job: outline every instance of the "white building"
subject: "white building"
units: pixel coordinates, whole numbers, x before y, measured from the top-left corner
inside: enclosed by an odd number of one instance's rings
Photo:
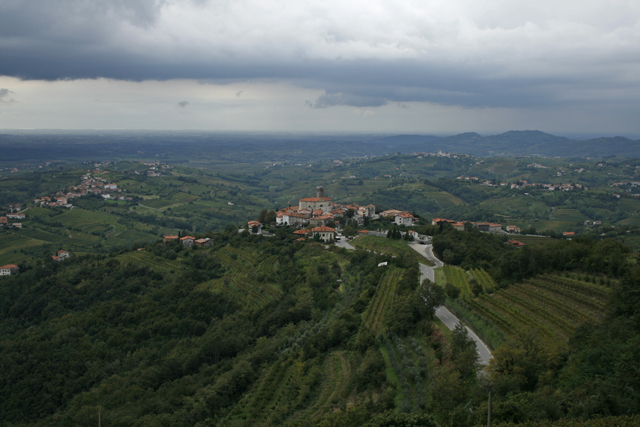
[[[320,226],[322,227],[317,227],[312,229],[313,237],[319,236],[320,240],[327,242],[334,241],[335,239],[335,229],[330,227],[324,226]]]
[[[13,264],[9,264],[9,265],[0,266],[0,276],[10,275],[14,275],[18,273],[19,269],[18,265]]]

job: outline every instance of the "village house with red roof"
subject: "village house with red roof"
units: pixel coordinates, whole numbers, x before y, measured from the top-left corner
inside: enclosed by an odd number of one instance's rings
[[[18,274],[19,270],[19,267],[15,264],[7,264],[9,265],[0,266],[0,276],[10,275],[14,275]]]
[[[313,233],[313,237],[319,236],[319,239],[323,241],[324,242],[330,242],[335,240],[335,229],[330,227],[325,226],[322,226],[314,228],[311,230]]]
[[[248,224],[248,229],[250,233],[254,233],[253,229],[255,228],[256,229],[255,234],[262,234],[262,225],[260,222],[256,221],[249,221]]]
[[[190,247],[194,244],[195,238],[191,236],[185,236],[180,238],[180,240],[184,247]]]
[[[63,261],[69,257],[70,255],[70,253],[68,251],[64,250],[61,250],[57,251],[56,255],[52,256],[52,259],[55,261]]]

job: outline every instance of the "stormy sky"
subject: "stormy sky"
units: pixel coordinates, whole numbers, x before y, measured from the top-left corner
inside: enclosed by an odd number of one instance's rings
[[[640,0],[422,0],[348,0],[259,0],[1,0],[0,5],[0,128],[199,129],[203,130],[426,133],[497,132],[518,129],[536,129],[554,133],[640,135]]]

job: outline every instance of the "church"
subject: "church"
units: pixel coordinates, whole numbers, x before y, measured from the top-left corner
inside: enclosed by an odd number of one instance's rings
[[[299,200],[299,210],[309,209],[314,213],[318,210],[322,210],[322,213],[328,213],[332,212],[333,208],[332,203],[332,198],[324,196],[324,187],[319,185],[316,189],[316,197],[303,198]]]

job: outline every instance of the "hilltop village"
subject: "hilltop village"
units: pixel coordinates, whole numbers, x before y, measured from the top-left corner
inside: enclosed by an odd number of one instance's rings
[[[287,226],[298,228],[294,233],[299,236],[298,241],[305,240],[306,236],[319,239],[324,242],[333,242],[339,238],[339,234],[348,222],[352,222],[356,227],[366,225],[371,221],[385,218],[400,227],[411,227],[419,224],[419,218],[408,212],[394,209],[376,212],[376,207],[372,204],[361,206],[355,203],[347,204],[335,203],[331,197],[325,195],[323,186],[317,186],[316,191],[316,197],[300,198],[298,206],[291,206],[278,210],[275,214],[275,226]],[[503,229],[502,224],[483,222],[462,222],[441,218],[432,218],[430,225],[439,225],[448,224],[455,229],[464,230],[467,225],[485,232],[511,234],[520,234],[520,228],[514,225],[510,225]],[[263,234],[263,223],[259,221],[249,221],[247,225],[250,232],[254,234]],[[377,235],[383,237],[387,237],[387,231],[382,230],[378,231],[361,230],[359,234]],[[410,230],[401,234],[407,234],[415,240],[421,237],[417,232]],[[518,247],[525,246],[521,242],[509,240],[508,243]],[[187,236],[188,243],[193,241],[193,237]],[[164,236],[170,240],[178,236]]]

